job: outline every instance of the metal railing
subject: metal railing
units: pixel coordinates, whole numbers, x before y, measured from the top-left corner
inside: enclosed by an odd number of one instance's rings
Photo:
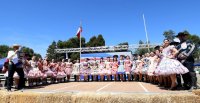
[[[150,45],[144,44],[133,44],[131,45],[123,45],[111,46],[107,46],[91,47],[83,47],[81,48],[81,52],[107,52],[120,51],[127,50],[131,50],[139,48],[153,48],[158,45],[160,44],[148,44]],[[80,52],[80,48],[67,48],[65,49],[55,49],[55,53],[65,53],[76,52]]]

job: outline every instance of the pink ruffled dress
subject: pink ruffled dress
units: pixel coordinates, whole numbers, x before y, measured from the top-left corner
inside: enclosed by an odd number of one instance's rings
[[[169,46],[165,48],[164,48],[162,53],[163,55],[163,56],[160,63],[159,64],[155,72],[156,75],[162,75],[166,76],[164,75],[179,74],[184,74],[188,72],[189,72],[187,68],[182,65],[183,64],[178,61],[178,60],[170,58],[169,58],[172,54],[172,48],[173,50],[174,46]]]
[[[125,70],[126,74],[130,74],[132,68],[132,64],[131,60],[125,60],[124,64],[125,66]]]
[[[105,74],[111,75],[112,67],[112,62],[106,62],[105,65]]]
[[[116,74],[118,70],[118,65],[119,67],[118,62],[114,62],[113,61],[112,66],[111,74],[115,75]]]
[[[73,64],[70,62],[66,62],[66,67],[65,71],[66,75],[71,75],[73,70]]]
[[[56,67],[57,71],[57,78],[62,78],[66,77],[66,75],[63,68],[62,69],[62,65],[57,64],[57,69]]]
[[[35,61],[30,60],[32,61],[29,62],[31,66],[30,69],[29,74],[28,72],[28,77],[31,78],[38,78],[42,77],[42,73],[37,66],[37,62]]]

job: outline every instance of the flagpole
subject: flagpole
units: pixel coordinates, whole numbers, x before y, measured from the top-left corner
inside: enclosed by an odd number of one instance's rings
[[[148,49],[148,53],[149,51],[150,53],[149,46],[148,33],[147,32],[145,19],[144,14],[143,15],[144,27],[145,29],[146,37]]]
[[[81,44],[81,34],[82,30],[81,30],[80,35],[80,63],[81,61],[81,50],[82,52],[81,47],[82,47]],[[80,29],[83,29],[82,28],[82,22],[80,20]]]

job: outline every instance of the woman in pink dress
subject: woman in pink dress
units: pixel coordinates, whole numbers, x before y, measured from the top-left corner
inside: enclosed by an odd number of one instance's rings
[[[58,62],[56,66],[57,74],[57,80],[60,82],[62,82],[62,80],[65,76],[66,78],[66,75],[64,71],[61,66],[63,64],[60,62]]]
[[[103,58],[101,58],[99,64],[98,68],[99,66],[99,72],[101,81],[105,80],[104,79],[105,71],[105,64],[103,60]]]
[[[155,73],[155,76],[156,74],[159,78],[159,86],[162,86],[167,83],[165,83],[166,81],[166,79],[164,78],[167,78],[161,75],[158,75]],[[164,47],[165,46],[160,46],[159,51],[159,55],[158,56],[159,58],[158,63],[158,67],[162,58],[162,54]],[[154,71],[156,72],[158,70]],[[158,69],[158,68],[157,67],[157,69]]]
[[[105,74],[110,82],[110,80],[112,80],[111,70],[112,68],[112,63],[109,56],[108,58],[107,56],[107,61],[105,63]]]
[[[88,72],[89,66],[90,66],[87,58],[84,60],[85,61],[81,63],[81,71],[80,72],[83,77],[84,75],[84,81],[89,81],[88,74],[89,76]]]
[[[50,62],[48,66],[46,66],[46,60],[44,65],[46,72],[45,71],[46,74],[48,75],[46,76],[51,78],[51,83],[55,83],[57,74],[56,67],[57,64],[56,64],[54,59],[52,59],[51,64]],[[48,65],[48,62],[47,63]]]
[[[49,70],[50,74],[52,74],[52,77],[55,78],[57,77],[57,73],[56,68],[57,64],[53,58],[52,61],[49,65],[50,72]]]
[[[130,59],[130,56],[126,56],[126,59],[124,63],[125,67],[125,72],[128,78],[128,81],[132,80],[131,79],[131,74],[130,76],[132,65],[132,63]]]
[[[73,70],[73,62],[72,64],[71,59],[67,59],[69,60],[66,62],[66,67],[65,72],[67,76],[67,81],[69,81]]]
[[[48,75],[44,72],[43,67],[43,61],[40,57],[38,61],[38,68],[41,72],[41,76],[42,82],[43,84],[45,80],[46,82],[47,76]]]
[[[157,57],[154,52],[151,52],[150,55],[150,63],[148,71],[149,81],[150,82],[152,83],[153,81],[154,72],[155,72],[157,64],[157,60],[156,62]]]
[[[136,81],[137,79],[138,75],[139,77],[139,81],[143,80],[142,79],[142,70],[144,63],[142,60],[142,59],[138,54],[136,62],[136,68],[134,72],[134,77]]]
[[[117,56],[114,56],[113,58],[112,69],[111,74],[114,75],[114,80],[117,81],[117,73],[119,65],[118,64]]]
[[[61,66],[61,71],[64,71],[65,75],[66,78],[66,73],[65,72],[66,66],[65,59],[62,59]],[[65,82],[65,77],[64,80]]]
[[[93,80],[93,81],[97,81],[98,79],[98,75],[99,71],[98,68],[98,64],[96,60],[96,58],[93,58],[95,59],[91,62],[90,63],[91,73]]]
[[[148,78],[148,73],[147,72],[149,68],[150,62],[150,54],[148,53],[146,53],[144,59],[144,66],[142,71],[143,73],[144,78],[144,82],[147,82]]]
[[[175,89],[176,85],[176,74],[184,74],[188,72],[189,72],[187,68],[182,65],[177,59],[176,61],[176,55],[178,52],[178,50],[173,46],[175,45],[169,45],[169,40],[164,40],[165,44],[167,44],[163,50],[163,57],[158,67],[157,74],[159,75],[170,76],[171,82],[171,88],[170,88],[171,90]]]
[[[32,60],[29,61],[30,67],[31,65],[30,70],[28,74],[28,78],[31,79],[37,83],[35,84],[37,84],[42,76],[42,74],[40,70],[38,68],[38,64],[36,60],[36,57],[34,56],[33,55]]]

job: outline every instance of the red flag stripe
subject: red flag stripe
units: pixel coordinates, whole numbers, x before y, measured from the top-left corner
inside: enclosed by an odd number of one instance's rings
[[[82,27],[79,27],[76,35],[79,39],[80,38],[82,30]]]

